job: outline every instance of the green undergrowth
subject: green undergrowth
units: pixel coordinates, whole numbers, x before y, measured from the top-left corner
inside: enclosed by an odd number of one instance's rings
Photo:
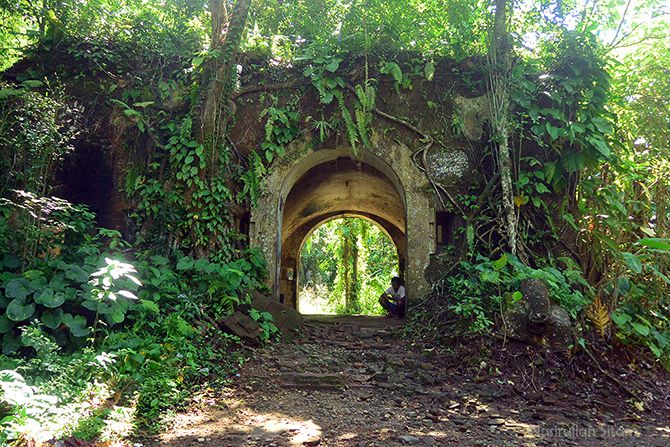
[[[573,319],[591,302],[594,291],[585,280],[573,261],[568,258],[560,258],[561,267],[547,266],[540,268],[532,268],[520,262],[516,256],[504,254],[496,260],[480,255],[470,260],[461,260],[449,275],[436,285],[436,293],[432,299],[440,303],[441,309],[438,313],[422,312],[421,307],[411,313],[410,329],[417,335],[428,335],[446,315],[456,318],[462,331],[487,333],[493,330],[498,316],[522,300],[523,296],[519,289],[521,282],[527,279],[541,279],[547,284],[553,300],[566,309]]]
[[[134,433],[152,434],[167,426],[174,412],[185,407],[198,391],[228,383],[243,360],[239,338],[220,331],[215,321],[249,300],[249,292],[260,288],[266,267],[257,251],[245,250],[238,258],[225,263],[193,258],[176,252],[166,255],[130,248],[115,231],[95,228],[93,215],[84,208],[51,198],[46,207],[44,201],[28,194],[29,200],[4,201],[0,222],[1,246],[0,265],[0,306],[4,314],[0,317],[2,352],[0,359],[0,386],[3,392],[0,414],[3,442],[40,442],[72,436],[85,440],[108,441],[123,439]],[[269,314],[261,317],[269,337],[277,331]],[[33,216],[49,208],[49,218],[33,220]],[[12,224],[23,219],[20,227]]]
[[[489,334],[501,331],[502,316],[524,299],[520,286],[525,279],[540,279],[547,284],[551,300],[565,309],[570,316],[575,329],[575,345],[585,346],[590,338],[586,335],[594,332],[606,340],[616,339],[624,344],[646,347],[661,366],[670,369],[670,326],[668,301],[661,292],[668,285],[668,278],[659,270],[670,253],[670,240],[657,238],[643,238],[635,246],[639,249],[634,253],[626,252],[621,253],[621,268],[613,271],[601,289],[596,289],[587,282],[579,266],[569,257],[559,258],[543,266],[529,267],[512,254],[504,254],[496,259],[478,255],[460,261],[442,280],[435,284],[433,294],[410,310],[407,331],[409,336],[432,342],[446,334],[451,337],[469,333]],[[612,312],[604,308],[600,296],[605,294],[615,296],[618,304]],[[444,332],[445,325],[451,327],[450,331]]]

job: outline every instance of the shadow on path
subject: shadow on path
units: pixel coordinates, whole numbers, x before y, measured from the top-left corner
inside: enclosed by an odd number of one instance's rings
[[[399,446],[403,445],[472,446],[604,446],[670,446],[670,418],[642,419],[614,416],[596,407],[581,405],[578,396],[552,395],[549,389],[533,402],[510,391],[514,385],[495,375],[456,374],[469,370],[463,366],[474,360],[463,356],[440,357],[406,344],[399,337],[404,322],[394,319],[373,317],[307,316],[303,334],[291,343],[274,345],[255,351],[254,358],[242,368],[240,379],[203,411],[179,415],[173,428],[148,444],[158,446],[259,446],[274,447],[297,446]]]

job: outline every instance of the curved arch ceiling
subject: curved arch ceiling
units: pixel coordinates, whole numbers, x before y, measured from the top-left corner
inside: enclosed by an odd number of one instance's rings
[[[292,187],[286,199],[283,213],[282,242],[286,242],[298,229],[301,233],[306,228],[337,214],[357,214],[369,217],[383,225],[389,233],[405,233],[405,213],[403,201],[395,186],[384,173],[365,163],[355,161],[350,158],[338,158],[318,165],[307,171]]]

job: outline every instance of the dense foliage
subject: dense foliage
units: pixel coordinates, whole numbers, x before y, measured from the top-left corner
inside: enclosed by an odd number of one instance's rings
[[[384,312],[378,303],[379,297],[389,287],[391,278],[398,275],[399,267],[398,253],[396,247],[380,227],[366,220],[355,218],[345,218],[332,220],[318,227],[304,242],[300,258],[298,305],[299,310],[304,313],[327,313],[377,315]]]
[[[20,226],[3,228],[4,240],[1,279],[4,291],[1,304],[6,311],[0,318],[3,355],[3,373],[1,385],[14,409],[4,415],[3,426],[10,437],[20,433],[44,442],[54,436],[76,435],[88,439],[99,435],[112,440],[128,435],[136,428],[152,431],[163,426],[166,414],[183,405],[188,395],[200,387],[225,381],[241,360],[232,350],[240,341],[224,332],[213,322],[247,299],[244,294],[261,286],[264,263],[257,253],[249,252],[246,257],[227,263],[216,263],[177,254],[172,258],[137,251],[128,260],[127,245],[116,231],[94,228],[92,213],[56,198],[39,199],[23,191],[14,202],[5,199],[3,208]],[[63,414],[67,414],[74,425],[62,425]],[[20,237],[7,238],[9,230],[16,236],[18,229]],[[126,390],[129,394],[119,395],[118,390]],[[30,388],[23,377],[30,377]],[[100,400],[112,399],[104,406]],[[89,401],[92,392],[96,401]]]
[[[509,4],[467,0],[355,0],[225,1],[87,0],[76,2],[0,0],[0,70],[8,70],[0,83],[0,325],[3,352],[0,385],[4,393],[0,414],[4,440],[74,436],[87,439],[126,437],[134,427],[155,430],[203,384],[226,380],[239,362],[236,340],[220,332],[215,320],[248,300],[248,292],[261,286],[265,268],[260,255],[247,245],[243,230],[244,210],[257,202],[266,170],[296,138],[308,132],[321,141],[338,132],[356,153],[367,148],[381,80],[390,81],[398,93],[411,90],[417,82],[433,82],[438,61],[451,57],[470,69],[460,72],[470,91],[500,96],[509,107],[490,106],[486,156],[478,161],[483,181],[455,197],[432,184],[444,207],[464,220],[453,245],[440,252],[449,265],[435,285],[435,294],[411,312],[415,332],[431,338],[455,318],[463,329],[485,333],[495,329],[504,310],[520,299],[519,282],[525,278],[541,278],[576,322],[580,345],[593,338],[642,346],[667,367],[670,356],[670,247],[668,193],[670,149],[670,53],[666,2],[654,0],[597,2],[531,1],[514,3],[502,28],[493,17]],[[381,288],[398,265],[394,246],[377,228],[364,221],[338,221],[319,227],[302,251],[301,283],[326,293],[348,311],[371,311]],[[125,185],[114,185],[129,203],[127,234],[100,228],[92,211],[60,199],[55,173],[75,142],[94,138],[102,125],[91,121],[91,112],[109,110],[112,143],[125,174]],[[256,150],[242,155],[228,135],[238,107],[232,99],[243,76],[280,67],[301,72],[300,89],[316,92],[321,113],[301,116],[298,94],[265,94],[259,120],[266,137]],[[464,128],[455,115],[441,129],[419,130],[411,117],[385,115],[396,125],[412,131],[427,148]],[[347,60],[360,60],[365,74],[353,79]],[[497,156],[500,146],[509,149],[509,164]],[[72,426],[59,423],[66,416],[81,422]],[[510,245],[510,217],[516,238]]]

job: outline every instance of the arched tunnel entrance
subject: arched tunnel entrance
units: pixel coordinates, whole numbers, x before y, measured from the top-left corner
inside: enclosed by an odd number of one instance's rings
[[[260,248],[268,262],[269,274],[268,283],[276,300],[297,308],[298,272],[301,246],[312,230],[327,221],[341,217],[358,217],[370,220],[381,227],[398,249],[399,276],[405,280],[409,301],[426,293],[428,288],[424,273],[435,247],[435,212],[429,185],[423,173],[417,169],[411,158],[412,152],[405,146],[390,144],[364,150],[356,157],[346,148],[313,150],[298,146],[289,149],[285,157],[273,166],[264,182],[262,195],[257,206],[252,211],[250,226],[251,245]]]
[[[329,219],[313,228],[303,240],[298,254],[296,293],[296,308],[301,314],[312,315],[334,314],[339,315],[381,315],[386,313],[379,303],[379,297],[389,286],[389,279],[398,276],[400,271],[400,253],[388,232],[371,218],[349,214],[342,214]]]
[[[392,171],[377,163],[378,167],[362,161],[343,156],[316,165],[307,170],[294,184],[290,189],[283,208],[282,219],[280,272],[278,285],[280,301],[297,308],[298,278],[297,274],[300,249],[305,239],[312,230],[326,221],[336,217],[359,216],[373,220],[386,231],[398,249],[401,278],[406,262],[407,255],[405,203],[403,191],[398,189],[399,180],[394,175]]]
[[[297,289],[296,308],[303,315],[381,315],[386,313],[379,303],[379,297],[389,286],[389,279],[398,276],[401,270],[399,250],[389,233],[374,220],[359,215],[343,214],[330,218],[313,228],[304,239],[299,252],[297,271]]]

